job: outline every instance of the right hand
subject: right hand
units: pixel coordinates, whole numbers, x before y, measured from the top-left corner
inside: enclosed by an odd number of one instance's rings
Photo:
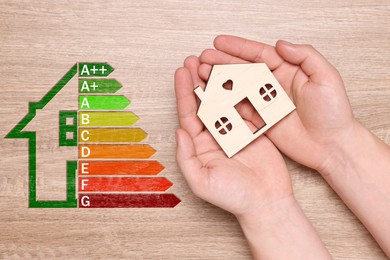
[[[215,49],[205,50],[200,57],[202,65],[199,69],[199,74],[204,80],[208,78],[212,65],[217,64],[235,63],[262,62],[266,63],[296,106],[297,109],[266,132],[267,137],[284,153],[294,160],[309,167],[322,172],[328,172],[330,168],[335,167],[333,163],[335,155],[340,151],[346,140],[355,130],[359,125],[353,116],[345,90],[343,82],[337,70],[318,52],[312,46],[292,44],[284,41],[278,41],[276,47],[232,36],[219,36],[214,40]]]

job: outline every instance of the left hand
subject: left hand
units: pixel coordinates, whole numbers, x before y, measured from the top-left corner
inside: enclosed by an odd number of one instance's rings
[[[175,76],[175,87],[180,128],[176,131],[177,141],[177,162],[192,191],[201,198],[232,213],[238,217],[252,214],[266,207],[274,204],[288,197],[293,198],[291,181],[283,158],[271,141],[265,136],[261,136],[254,141],[230,159],[225,154],[208,131],[204,127],[197,115],[198,106],[193,87],[205,85],[204,81],[199,78],[198,73],[200,63],[197,57],[191,56],[185,60],[184,67],[177,69]],[[250,126],[255,127],[256,122],[252,122],[250,118],[246,118]]]

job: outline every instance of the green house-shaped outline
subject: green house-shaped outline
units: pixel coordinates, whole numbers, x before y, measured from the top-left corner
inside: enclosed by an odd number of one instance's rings
[[[77,208],[76,189],[76,179],[77,161],[67,161],[67,199],[64,201],[37,201],[36,186],[37,181],[36,180],[37,167],[36,158],[36,132],[24,131],[22,130],[35,118],[37,109],[43,109],[63,88],[77,73],[78,68],[76,63],[58,82],[39,102],[29,102],[29,111],[27,115],[9,132],[5,138],[25,138],[29,140],[29,208]]]

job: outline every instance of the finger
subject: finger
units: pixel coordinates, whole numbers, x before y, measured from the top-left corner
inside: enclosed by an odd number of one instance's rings
[[[198,70],[198,73],[201,78],[205,81],[207,81],[211,72],[212,68],[212,65],[211,65],[204,63],[202,64],[201,64]]]
[[[207,187],[205,183],[207,176],[207,168],[204,167],[199,159],[196,154],[194,144],[189,134],[183,129],[177,129],[176,132],[177,150],[176,157],[178,165],[181,170],[183,175],[191,189],[197,196],[201,196],[203,193],[203,187]]]
[[[200,64],[198,57],[194,56],[190,56],[186,58],[184,62],[184,67],[188,69],[191,75],[193,83],[193,87],[202,86],[202,87],[204,86],[204,82],[199,76],[198,71]]]
[[[246,101],[241,102],[235,106],[240,115],[251,130],[253,132],[254,132],[260,128],[265,125],[265,123],[261,116],[257,112],[253,106],[251,106],[249,100],[244,100]]]
[[[248,61],[243,60],[239,58],[235,57],[221,51],[212,49],[208,49],[203,51],[199,58],[201,64],[198,72],[201,78],[205,81],[207,81],[209,77],[213,65],[218,64],[237,64],[248,63]]]
[[[237,64],[248,63],[249,61],[244,60],[231,55],[226,53],[222,51],[212,49],[208,49],[203,51],[199,58],[201,63],[206,63],[211,65],[220,64]]]
[[[197,102],[194,91],[194,84],[190,72],[187,68],[178,68],[175,74],[175,90],[179,122],[180,126],[184,129],[193,137],[197,136],[203,129],[203,125],[197,115],[197,108],[198,110]]]
[[[332,81],[340,80],[338,72],[319,52],[309,45],[302,45],[294,44],[284,41],[278,41],[276,45],[276,49],[279,54],[287,61],[293,64],[298,65],[302,68],[303,72],[315,83],[320,83]]]
[[[220,35],[215,38],[214,43],[215,48],[226,53],[241,59],[251,62],[262,62],[266,63],[268,67],[272,70],[274,70],[281,65],[284,61],[282,57],[276,52],[275,48],[266,44],[237,37],[236,36]]]
[[[277,123],[274,127],[272,127],[265,133],[266,135],[280,151],[293,160],[305,165],[311,168],[316,168],[316,163],[312,159],[314,154],[324,154],[324,148],[316,143],[312,138],[308,138],[308,133],[300,118],[299,119],[299,115],[295,110],[283,119]],[[286,131],[286,129],[294,129],[293,133],[290,131]],[[299,151],[297,151],[297,147],[300,147]],[[307,149],[308,146],[311,149]]]

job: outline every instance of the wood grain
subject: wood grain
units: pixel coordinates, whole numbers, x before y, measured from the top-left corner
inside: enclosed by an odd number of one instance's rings
[[[0,173],[0,258],[17,259],[41,258],[50,259],[251,259],[250,251],[235,218],[229,214],[195,197],[190,191],[176,165],[174,129],[178,127],[173,84],[173,73],[187,55],[200,53],[203,49],[212,47],[212,40],[217,34],[228,33],[273,44],[279,39],[312,44],[338,68],[344,79],[348,95],[356,117],[384,141],[390,145],[390,6],[387,0],[308,1],[234,0],[201,2],[191,0],[143,1],[14,1],[0,0],[0,137],[1,168]],[[159,176],[168,178],[175,185],[168,190],[183,201],[173,209],[28,209],[28,142],[22,139],[2,139],[28,111],[28,102],[40,100],[75,62],[107,61],[116,69],[111,75],[122,83],[121,93],[133,101],[129,108],[141,119],[135,124],[149,134],[146,141],[158,152],[152,157],[166,167]],[[316,172],[287,160],[297,199],[335,259],[386,259],[380,248],[365,229]],[[43,135],[44,140],[39,147],[45,156],[38,159],[45,165],[52,158],[62,158],[65,154],[49,155],[57,147],[49,142],[55,136]],[[63,195],[63,176],[52,176],[54,185],[50,188],[60,199]],[[55,130],[49,121],[54,115],[42,111],[46,131]],[[59,159],[48,171],[54,173],[64,171]],[[65,92],[64,97],[66,101],[74,94]],[[68,155],[77,157],[77,152]]]

